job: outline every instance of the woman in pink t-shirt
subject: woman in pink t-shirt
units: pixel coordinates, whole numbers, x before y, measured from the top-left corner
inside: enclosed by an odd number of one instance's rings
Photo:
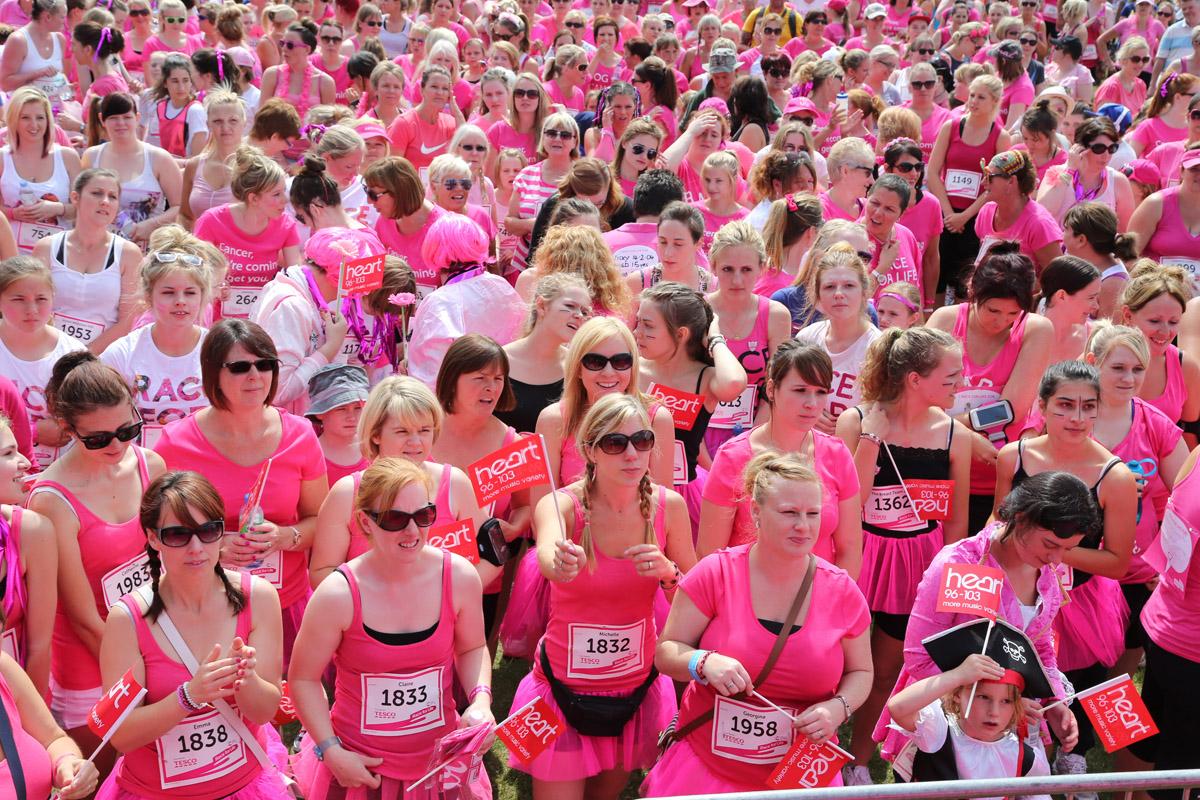
[[[942,126],[951,116],[950,110],[936,103],[935,99],[938,93],[940,80],[932,64],[928,62],[919,62],[911,66],[908,71],[908,82],[911,98],[908,106],[921,120],[920,148],[923,161],[928,161],[938,134]]]
[[[157,478],[147,490],[137,520],[144,531],[149,580],[116,603],[104,628],[101,652],[104,683],[118,689],[128,672],[148,690],[144,700],[113,732],[112,745],[123,755],[96,797],[108,800],[165,800],[182,795],[198,800],[284,800],[288,795],[281,772],[287,754],[271,724],[281,699],[281,627],[278,595],[266,580],[224,569],[220,561],[226,509],[215,486],[197,472],[171,472]],[[172,630],[184,649],[170,640]],[[185,666],[189,657],[198,667]]]
[[[627,783],[631,770],[649,768],[657,756],[657,737],[677,710],[671,679],[653,668],[657,628],[654,618],[654,602],[660,591],[673,595],[683,574],[696,564],[685,503],[678,494],[651,481],[650,467],[655,441],[650,415],[639,397],[616,393],[597,400],[582,420],[577,431],[586,474],[537,503],[533,522],[540,572],[550,583],[550,615],[530,674],[522,680],[512,701],[515,710],[539,697],[564,721],[560,735],[529,764],[512,759],[512,766],[533,775],[533,798],[552,798],[572,789],[575,795],[613,796]],[[598,696],[630,698],[630,713],[600,728],[574,705],[574,697]]]
[[[825,349],[788,340],[779,347],[770,361],[764,395],[771,409],[770,421],[728,440],[715,455],[703,496],[698,553],[703,556],[725,547],[743,545],[755,540],[754,520],[741,492],[743,471],[752,457],[768,450],[797,454],[819,474],[824,487],[821,500],[822,519],[813,551],[857,577],[862,553],[861,505],[858,479],[850,452],[839,439],[813,429],[822,414],[833,375],[832,364]]]
[[[284,213],[287,207],[286,174],[277,163],[252,148],[244,146],[235,153],[234,175],[230,187],[236,202],[210,209],[198,218],[193,229],[196,237],[214,244],[225,256],[229,264],[218,313],[220,317],[247,318],[259,301],[263,289],[281,267],[300,263],[299,237],[294,218]]]
[[[538,149],[539,161],[524,168],[514,181],[514,191],[511,197],[504,223],[505,230],[519,238],[512,266],[520,271],[527,267],[530,239],[537,214],[544,202],[557,191],[559,181],[566,176],[573,160],[578,157],[581,145],[578,125],[571,114],[560,112],[549,115],[542,124]]]
[[[382,459],[400,458],[420,466],[430,486],[438,514],[434,524],[439,526],[469,521],[474,532],[487,518],[476,501],[466,474],[457,467],[432,461],[433,448],[441,434],[445,414],[429,387],[408,376],[393,376],[382,380],[370,393],[359,422],[359,443],[364,457],[373,462]],[[343,478],[332,488],[320,508],[308,571],[309,580],[316,587],[340,565],[368,551],[370,543],[353,512],[353,502],[363,476],[361,471]]]
[[[723,225],[745,218],[750,210],[738,202],[739,187],[745,185],[741,178],[740,163],[736,156],[726,150],[709,154],[705,159],[700,172],[704,200],[698,208],[705,221],[703,248],[706,253],[711,246],[713,237]]]
[[[1096,49],[1101,63],[1111,67],[1111,62],[1108,56],[1108,45],[1115,37],[1121,46],[1117,56],[1118,63],[1122,61],[1121,54],[1129,43],[1137,39],[1141,39],[1141,45],[1147,49],[1147,55],[1157,52],[1160,41],[1165,31],[1164,24],[1154,17],[1156,8],[1154,0],[1137,0],[1134,6],[1134,13],[1122,19],[1099,36],[1096,41]],[[1150,61],[1145,61],[1144,66],[1149,71]],[[1132,110],[1140,108],[1140,104],[1136,106],[1126,106]],[[1097,98],[1096,103],[1098,107],[1101,101]]]
[[[922,259],[916,238],[912,232],[898,221],[911,202],[911,188],[903,177],[885,174],[875,182],[866,200],[862,220],[872,243],[872,258],[869,265],[876,288],[874,298],[878,299],[881,291],[894,282],[906,282],[920,287],[925,285],[922,269]],[[925,304],[933,303],[933,296],[927,294]]]
[[[907,183],[913,195],[899,219],[899,224],[910,231],[916,240],[919,259],[918,270],[923,282],[915,284],[926,300],[925,309],[934,297],[940,268],[940,240],[944,225],[940,204],[934,195],[921,189],[924,178],[925,161],[923,157],[924,145],[906,138],[891,141],[884,150],[882,170],[887,174],[897,175]]]
[[[327,491],[325,460],[310,422],[271,406],[278,385],[279,357],[269,336],[259,325],[239,319],[224,319],[212,327],[201,348],[202,379],[211,405],[191,416],[167,424],[155,449],[172,469],[196,470],[209,477],[224,501],[226,530],[230,532],[222,546],[222,563],[268,580],[278,590],[283,613],[283,649],[286,664],[309,593],[306,552],[311,545],[318,511]],[[270,466],[257,508],[245,509],[247,497],[270,460]]]
[[[1152,62],[1152,49],[1141,36],[1135,36],[1124,42],[1117,54],[1118,71],[1105,80],[1096,91],[1094,102],[1097,107],[1107,103],[1117,103],[1129,109],[1141,109],[1147,96],[1147,85],[1141,80],[1140,75]],[[1106,50],[1102,46],[1099,51],[1106,54]],[[1138,7],[1144,6],[1146,2],[1141,2]]]
[[[588,64],[586,52],[576,45],[563,45],[557,49],[553,60],[546,69],[544,80],[551,102],[561,106],[568,114],[577,114],[584,110],[585,100],[582,87],[588,82]]]
[[[1062,231],[1054,217],[1031,196],[1036,188],[1036,170],[1027,152],[1011,150],[995,154],[984,170],[989,201],[984,204],[974,222],[975,232],[981,244],[976,262],[982,259],[993,245],[1002,240],[1014,240],[1020,243],[1020,250],[1033,261],[1039,272],[1062,252]]]
[[[31,492],[30,509],[47,518],[57,532],[59,605],[54,627],[50,677],[52,711],[70,735],[90,752],[100,741],[87,726],[88,713],[105,689],[99,663],[100,640],[108,610],[123,594],[149,581],[145,542],[138,519],[139,499],[152,479],[164,471],[162,458],[133,444],[143,429],[129,385],[117,372],[83,351],[60,357],[46,391],[49,408],[75,445],[39,476]],[[104,775],[111,769],[113,753],[101,753],[98,766]]]
[[[310,603],[289,672],[289,685],[299,717],[308,732],[294,769],[304,795],[313,800],[340,797],[381,786],[386,796],[403,797],[407,785],[425,773],[438,741],[458,728],[493,722],[491,670],[481,609],[481,581],[467,559],[429,544],[434,523],[433,485],[423,468],[400,458],[384,458],[366,470],[353,499],[353,517],[370,536],[370,547],[320,584]],[[337,667],[333,706],[329,705],[321,677],[331,665]],[[469,704],[460,718],[455,706],[454,688],[467,692]],[[482,790],[491,796],[485,773],[481,772]],[[409,696],[418,702],[394,702]]]
[[[763,453],[751,461],[744,480],[738,477],[738,491],[749,498],[757,529],[752,543],[723,549],[701,560],[680,584],[668,624],[661,635],[656,663],[672,679],[689,682],[682,698],[674,742],[647,777],[643,789],[648,797],[714,793],[742,794],[758,790],[800,736],[816,744],[836,741],[838,729],[863,702],[871,686],[868,608],[854,579],[816,554],[829,487],[800,454]],[[765,661],[779,642],[783,646],[769,673],[764,674]]]
[[[496,160],[500,151],[507,148],[516,148],[521,150],[530,162],[542,158],[538,151],[543,123],[550,110],[550,100],[542,84],[535,75],[523,72],[517,76],[511,91],[506,119],[495,123],[485,130],[491,147],[485,165],[485,172],[493,175]]]
[[[1139,157],[1161,143],[1185,140],[1188,134],[1188,107],[1200,87],[1200,77],[1189,74],[1170,73],[1160,79],[1159,88],[1150,97],[1143,121],[1127,133],[1126,139]]]
[[[446,212],[427,198],[424,183],[411,163],[402,157],[392,156],[371,164],[364,173],[365,193],[379,215],[375,225],[375,232],[388,251],[405,259],[413,273],[416,283],[418,301],[442,284],[442,278],[433,267],[427,266],[421,256],[421,246],[428,228]]]

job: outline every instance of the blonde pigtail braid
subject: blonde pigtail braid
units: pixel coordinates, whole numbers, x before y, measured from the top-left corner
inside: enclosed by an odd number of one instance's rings
[[[647,473],[642,476],[639,485],[639,507],[645,522],[645,544],[657,544],[657,539],[653,528],[651,500],[653,492],[653,485]]]
[[[586,466],[583,487],[581,495],[581,502],[584,513],[584,526],[580,536],[580,543],[585,555],[589,571],[595,570],[594,544],[590,526],[590,495],[595,483],[595,462],[587,461]]]

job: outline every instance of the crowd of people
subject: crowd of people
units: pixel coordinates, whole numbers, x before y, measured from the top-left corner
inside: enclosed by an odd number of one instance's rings
[[[837,743],[854,756],[833,782],[867,786],[877,755],[894,781],[1085,773],[1097,736],[1073,693],[1133,673],[1159,732],[1114,753],[1113,770],[1200,768],[1200,492],[1200,216],[1200,0],[668,0],[248,0],[3,0],[0,4],[0,631],[0,798],[316,800],[408,794],[447,736],[541,702],[555,717],[554,738],[533,758],[511,755],[538,800],[617,798],[636,775],[644,797],[758,791],[796,742]],[[941,578],[952,565],[989,566],[1002,576],[998,618],[1029,638],[1045,681],[978,653],[947,665],[928,643],[972,618],[940,607]],[[526,440],[546,457],[545,480],[490,496],[473,465]],[[131,675],[148,693],[104,743],[92,709]],[[512,697],[493,702],[492,667],[528,669]],[[280,705],[294,706],[303,734],[281,738]],[[472,798],[490,792],[486,771],[472,779]]]

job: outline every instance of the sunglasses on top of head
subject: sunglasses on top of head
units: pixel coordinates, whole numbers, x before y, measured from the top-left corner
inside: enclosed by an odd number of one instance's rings
[[[72,429],[86,450],[100,450],[109,446],[114,439],[124,443],[129,442],[140,436],[145,422],[140,420],[121,427],[115,431],[99,432],[86,435],[79,434],[77,430]]]
[[[437,516],[437,508],[435,504],[430,503],[411,512],[391,509],[382,512],[364,509],[363,513],[384,531],[393,532],[405,530],[412,521],[420,528],[428,528],[434,524]]]
[[[195,537],[205,544],[211,544],[220,540],[224,534],[225,524],[223,520],[216,520],[203,523],[195,527],[182,526],[182,525],[159,528],[156,532],[161,544],[167,547],[178,548],[188,545],[191,539]]]
[[[619,353],[610,357],[595,353],[587,353],[582,356],[581,365],[589,371],[596,372],[601,371],[610,364],[614,370],[623,372],[631,369],[634,362],[634,356],[630,353]]]
[[[609,433],[599,438],[595,444],[603,452],[610,455],[618,455],[626,452],[628,445],[632,444],[637,452],[647,452],[655,445],[655,435],[652,430],[644,429],[629,435],[618,433]]]

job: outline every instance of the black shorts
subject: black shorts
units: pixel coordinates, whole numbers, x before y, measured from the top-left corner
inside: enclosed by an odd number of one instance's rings
[[[1121,584],[1121,589],[1130,610],[1125,636],[1125,648],[1130,649],[1144,648],[1147,640],[1146,634],[1140,619],[1141,612],[1151,594],[1151,590],[1144,584]]]
[[[1142,698],[1160,733],[1132,745],[1129,749],[1136,757],[1154,764],[1156,770],[1198,769],[1200,764],[1200,693],[1194,688],[1200,685],[1200,664],[1169,652],[1147,639],[1146,646],[1147,663],[1142,691]],[[1151,791],[1155,800],[1173,800],[1180,797],[1179,789]],[[1194,798],[1200,797],[1200,792],[1194,791],[1190,794]]]
[[[941,234],[939,248],[941,264],[937,286],[937,292],[945,292],[948,287],[953,288],[956,302],[964,302],[966,298],[965,285],[968,280],[980,247],[980,240],[974,229],[974,218],[966,222],[962,231],[956,234],[945,229]]]
[[[872,611],[871,616],[876,628],[894,639],[903,642],[905,638],[909,615],[891,614],[879,611]]]

